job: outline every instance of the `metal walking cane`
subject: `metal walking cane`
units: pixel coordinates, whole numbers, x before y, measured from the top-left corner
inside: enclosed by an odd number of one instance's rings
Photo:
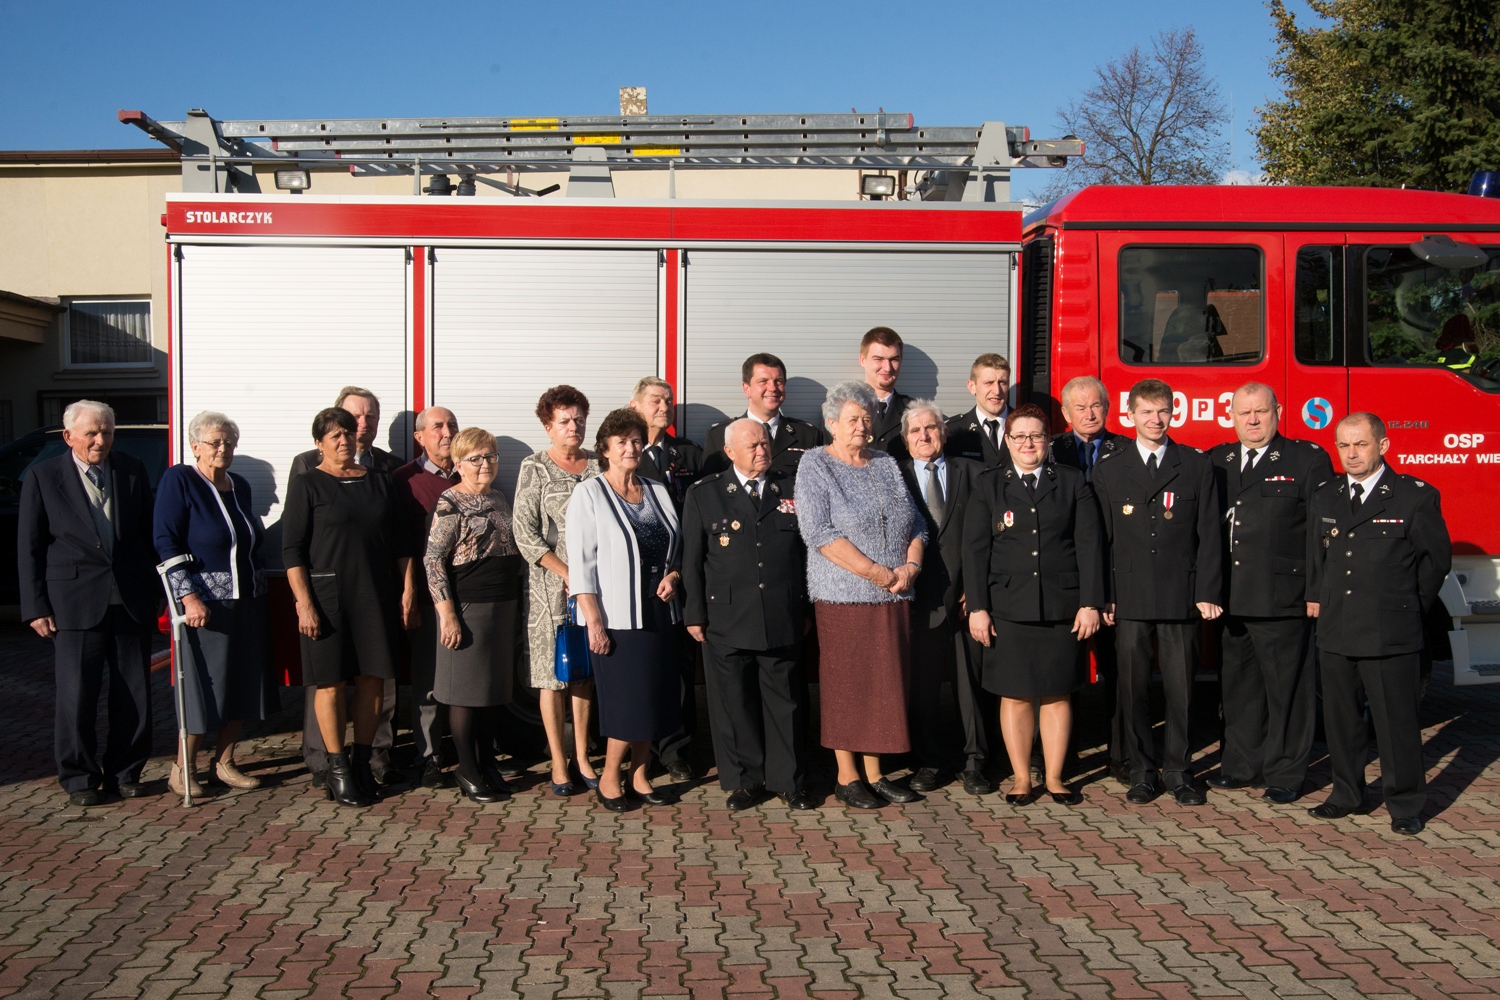
[[[187,729],[186,722],[183,665],[183,652],[186,640],[186,621],[185,610],[180,602],[173,594],[168,575],[172,569],[195,560],[191,553],[184,553],[158,564],[156,570],[161,579],[166,594],[172,632],[172,670],[176,709],[179,721],[179,757],[183,765],[183,807],[192,807],[192,769],[187,757]]]

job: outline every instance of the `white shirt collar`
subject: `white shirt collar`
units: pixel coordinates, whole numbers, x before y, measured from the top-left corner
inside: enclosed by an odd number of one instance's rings
[[[70,451],[68,452],[72,457],[77,468],[80,474],[86,476],[89,469],[93,467],[78,458],[75,452]],[[108,458],[107,458],[96,466],[103,474]]]
[[[1000,423],[1000,430],[1004,430],[1008,417],[1009,407],[1007,402],[1002,408],[999,414],[993,417],[986,415],[976,404],[975,411],[975,416],[982,427],[987,421],[996,420]]]
[[[761,420],[752,413],[747,410],[747,416],[751,419],[761,423],[767,427],[770,438],[774,441],[781,420],[781,416],[780,412],[768,420]]]
[[[1135,443],[1143,463],[1147,462],[1152,454],[1156,454],[1158,461],[1158,466],[1164,459],[1164,451],[1170,439],[1164,440],[1161,446],[1155,449],[1150,448],[1138,435],[1135,439]]]
[[[1035,475],[1039,478],[1043,467],[1040,466],[1028,473],[1021,469],[1018,465],[1013,462],[1012,466],[1017,478],[1024,481],[1024,475]]]
[[[1383,460],[1380,467],[1370,476],[1361,483],[1363,492],[1360,498],[1361,503],[1368,499],[1372,494],[1376,485],[1386,470],[1387,465]],[[1357,481],[1353,476],[1346,473],[1346,482],[1350,490],[1351,498],[1353,495],[1353,486]]]
[[[1242,471],[1245,467],[1248,454],[1252,449],[1241,441],[1239,454]],[[1272,443],[1268,442],[1253,449],[1258,452],[1258,457],[1257,461],[1265,457],[1265,452],[1270,449]]]
[[[735,474],[741,486],[744,487],[751,481],[751,477],[744,475],[737,466],[732,466]],[[763,492],[762,485],[765,481],[765,474],[753,478],[757,485],[757,492]]]
[[[372,449],[365,451],[361,451],[356,453],[356,464],[366,468],[373,468],[374,457]]]

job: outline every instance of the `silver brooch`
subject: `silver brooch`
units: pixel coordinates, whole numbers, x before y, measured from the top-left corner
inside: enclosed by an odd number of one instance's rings
[[[779,485],[775,483],[771,483],[769,488],[772,493],[779,494]]]
[[[732,493],[738,490],[737,486],[733,484],[729,484],[726,491]]]
[[[1268,456],[1268,460],[1274,462],[1279,460],[1280,455],[1279,451],[1272,451]]]

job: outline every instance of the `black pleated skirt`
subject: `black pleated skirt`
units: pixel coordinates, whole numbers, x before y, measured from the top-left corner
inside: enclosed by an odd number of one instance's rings
[[[1087,665],[1087,642],[1080,642],[1072,631],[1073,620],[1049,622],[1014,622],[992,617],[996,635],[990,647],[982,651],[982,685],[986,691],[1003,697],[1024,699],[1065,696],[1079,690],[1085,682]]]

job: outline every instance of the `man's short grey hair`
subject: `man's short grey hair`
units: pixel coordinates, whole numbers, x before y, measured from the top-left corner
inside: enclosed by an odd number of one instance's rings
[[[675,394],[670,383],[660,377],[647,375],[638,380],[632,392],[631,401],[641,400],[649,389],[656,388],[664,390],[667,394],[669,399],[675,399]]]
[[[725,444],[733,443],[739,430],[745,425],[754,425],[764,435],[769,439],[769,427],[763,423],[750,417],[743,417],[731,421],[725,428]]]
[[[343,387],[336,398],[334,408],[342,408],[345,401],[349,396],[359,396],[369,400],[378,414],[380,410],[380,403],[378,397],[370,390],[353,385]]]
[[[434,405],[426,408],[417,415],[414,422],[414,431],[421,432],[425,430],[428,420],[428,414],[437,409],[441,409],[456,417],[451,409],[440,405]]]
[[[903,437],[907,434],[910,428],[910,421],[916,417],[925,414],[930,414],[936,419],[941,437],[945,440],[947,436],[946,418],[941,408],[934,400],[920,399],[913,399],[907,406],[901,416],[901,433]]]
[[[69,404],[64,411],[62,421],[65,429],[71,431],[78,416],[85,413],[91,413],[98,416],[112,427],[116,424],[116,417],[113,408],[107,404],[98,401],[83,399]]]
[[[1068,381],[1063,387],[1060,394],[1061,401],[1064,406],[1068,406],[1070,397],[1075,393],[1084,389],[1091,389],[1098,393],[1100,399],[1107,407],[1109,399],[1107,389],[1104,383],[1096,377],[1090,376],[1078,376]]]
[[[188,437],[190,442],[197,443],[202,441],[202,436],[205,432],[217,429],[222,431],[227,438],[231,446],[237,446],[240,436],[238,425],[224,414],[216,411],[203,411],[192,417],[188,427]]]
[[[856,403],[873,416],[878,401],[872,388],[864,381],[848,380],[837,383],[830,389],[822,406],[822,414],[827,424],[835,424],[847,403]]]
[[[1253,381],[1246,383],[1235,390],[1235,395],[1244,394],[1254,394],[1263,393],[1268,397],[1274,409],[1280,403],[1272,386],[1262,383]]]

